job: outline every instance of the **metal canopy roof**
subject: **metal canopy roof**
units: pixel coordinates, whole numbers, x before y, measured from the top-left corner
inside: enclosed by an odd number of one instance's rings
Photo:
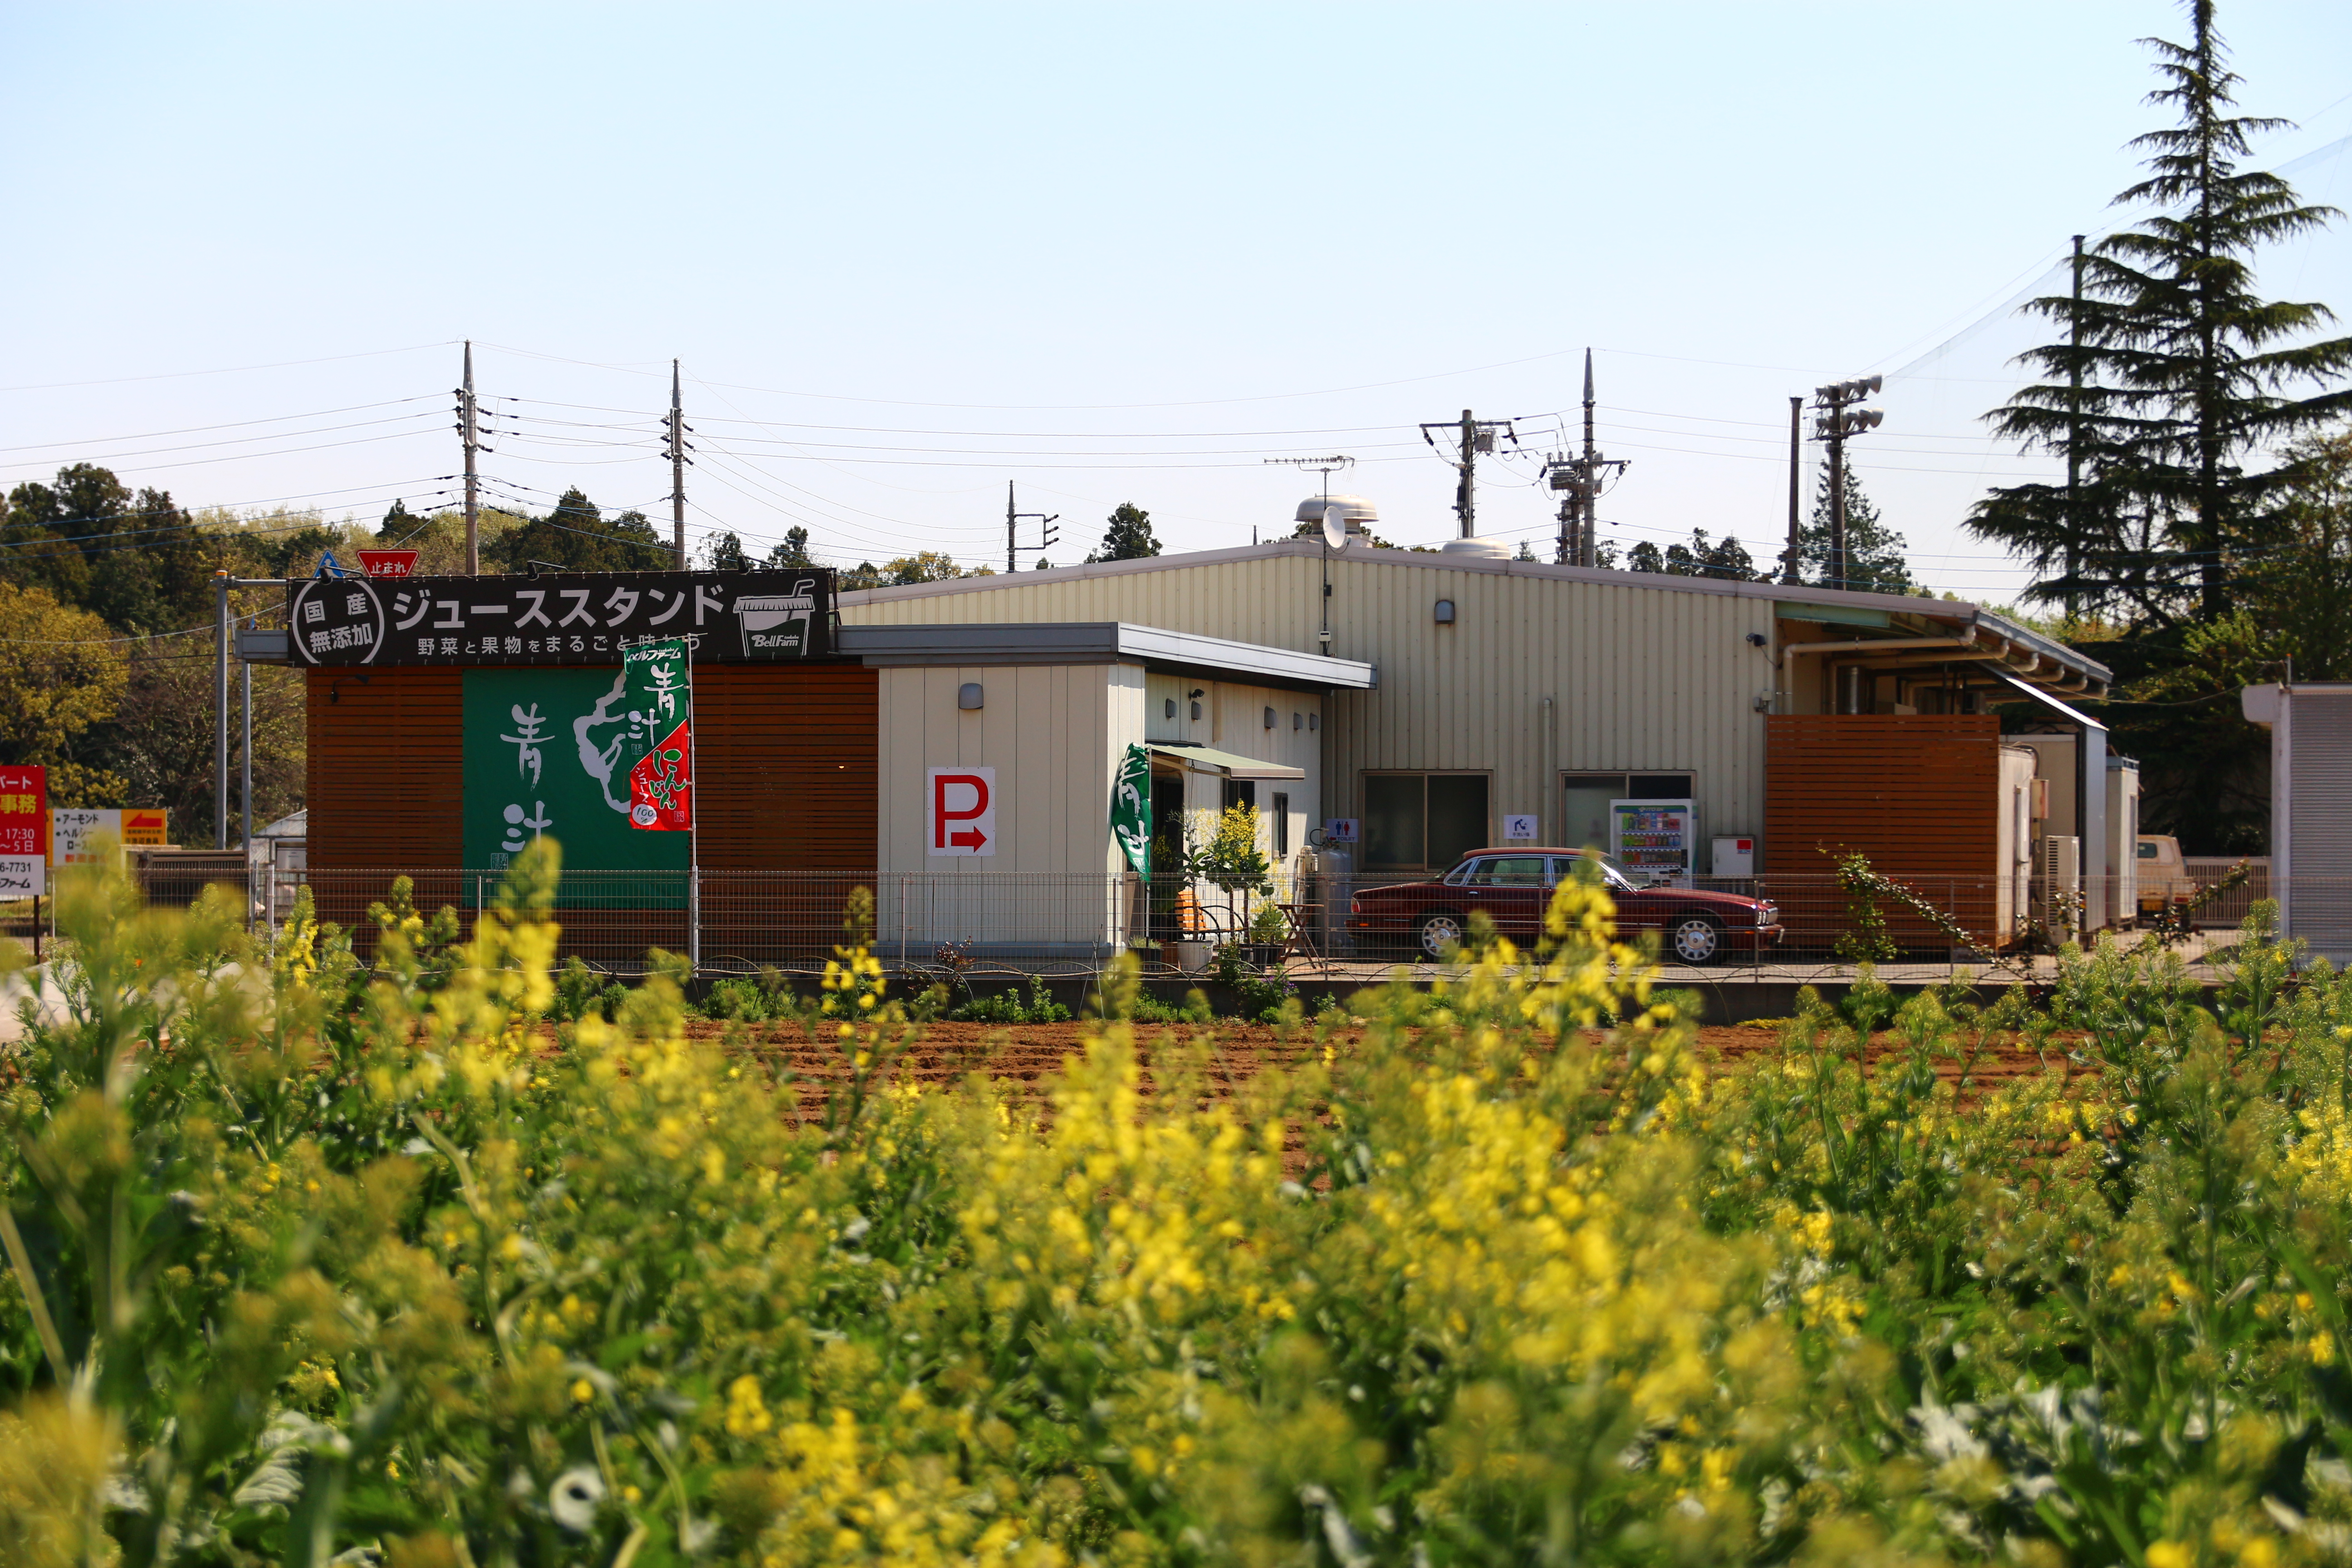
[[[1314,689],[1370,689],[1375,683],[1375,667],[1358,661],[1121,622],[993,622],[978,624],[842,626],[838,635],[838,649],[871,666],[1139,663],[1150,668],[1203,672],[1223,679]]]
[[[1147,742],[1148,752],[1181,759],[1197,765],[1213,766],[1235,779],[1303,780],[1306,775],[1302,768],[1257,760],[1193,743]]]

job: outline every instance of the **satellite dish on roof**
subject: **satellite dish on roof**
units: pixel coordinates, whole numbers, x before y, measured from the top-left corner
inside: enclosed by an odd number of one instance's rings
[[[1322,510],[1321,525],[1323,541],[1328,548],[1333,551],[1344,551],[1349,540],[1345,508],[1336,504],[1327,504]]]

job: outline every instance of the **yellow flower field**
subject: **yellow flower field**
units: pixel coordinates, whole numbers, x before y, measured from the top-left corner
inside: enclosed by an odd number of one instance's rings
[[[2352,1560],[2352,1382],[2340,1353],[2352,1242],[2352,986],[2255,931],[2229,985],[2208,995],[2155,948],[2072,953],[2053,995],[1894,994],[1868,978],[1838,1008],[1814,1004],[1741,1071],[1714,1072],[1597,887],[1564,886],[1538,962],[1482,939],[1433,990],[1385,989],[1284,1027],[1307,1046],[1228,1091],[1210,1092],[1211,1026],[1139,1035],[1127,971],[1041,1100],[987,1079],[927,1088],[901,1069],[921,1025],[854,932],[793,1025],[840,1063],[819,1089],[763,1054],[690,1034],[675,966],[603,1012],[568,1006],[557,981],[552,846],[527,858],[470,934],[392,898],[372,964],[307,916],[257,945],[226,902],[163,911],[96,875],[62,890],[73,1017],[0,1056],[0,1111],[10,1131],[0,1289],[0,1561],[11,1563],[768,1564],[2003,1563],[2257,1565]],[[1978,1065],[2022,1049],[2046,1071],[1980,1082]],[[1862,1066],[1863,1042],[1891,1030],[1901,1048]]]

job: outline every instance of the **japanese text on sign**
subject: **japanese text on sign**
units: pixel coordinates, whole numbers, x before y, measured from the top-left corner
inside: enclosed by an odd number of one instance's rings
[[[653,641],[682,637],[695,662],[796,659],[827,654],[834,580],[828,570],[786,572],[564,574],[536,577],[409,577],[304,581],[290,585],[287,612],[292,661],[311,666],[450,664],[604,664],[616,662],[625,649]]]

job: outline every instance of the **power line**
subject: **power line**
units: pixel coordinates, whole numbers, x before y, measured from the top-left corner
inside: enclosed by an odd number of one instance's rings
[[[449,346],[446,342],[305,359],[203,370],[151,374],[121,377],[0,387],[0,394],[56,390],[245,373],[386,356]]]

